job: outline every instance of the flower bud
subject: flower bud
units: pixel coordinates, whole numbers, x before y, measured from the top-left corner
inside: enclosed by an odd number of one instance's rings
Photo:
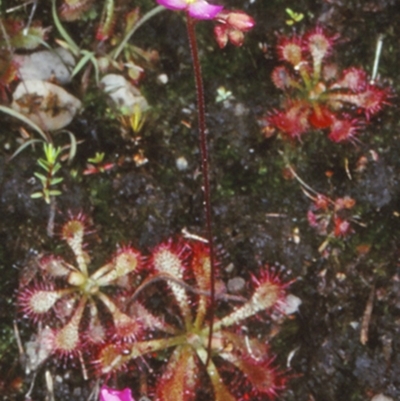
[[[228,14],[226,18],[226,23],[231,27],[243,32],[247,32],[248,31],[254,27],[255,23],[254,19],[242,11],[235,11],[228,13]]]

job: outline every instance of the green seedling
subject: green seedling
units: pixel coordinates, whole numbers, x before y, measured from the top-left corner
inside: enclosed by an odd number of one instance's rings
[[[286,24],[290,26],[294,25],[294,24],[299,22],[303,20],[304,16],[304,14],[302,13],[298,13],[289,8],[286,8],[285,10],[288,15],[291,18],[286,20]]]
[[[60,190],[53,188],[58,184],[64,180],[60,177],[56,177],[56,173],[60,170],[61,164],[57,160],[60,155],[61,151],[60,147],[55,148],[51,143],[44,143],[43,150],[46,158],[39,158],[37,162],[40,167],[45,171],[45,174],[37,172],[33,173],[40,181],[42,185],[42,190],[38,192],[33,193],[30,197],[34,199],[43,198],[47,204],[51,204],[51,197],[58,196],[62,193]]]

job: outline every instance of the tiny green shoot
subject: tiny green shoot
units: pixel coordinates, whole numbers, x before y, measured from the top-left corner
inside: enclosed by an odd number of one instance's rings
[[[285,10],[288,15],[291,18],[286,20],[286,24],[290,26],[294,25],[294,24],[303,20],[304,16],[304,14],[302,13],[298,13],[289,8],[286,8]]]
[[[61,166],[57,159],[59,158],[61,151],[60,147],[55,147],[50,143],[43,143],[43,149],[45,157],[37,159],[37,164],[46,172],[43,174],[35,171],[34,175],[38,178],[42,185],[42,190],[34,193],[30,197],[34,199],[43,198],[47,204],[51,204],[51,197],[57,196],[61,194],[61,191],[55,188],[56,185],[63,181],[63,177],[56,177],[56,173],[60,170]]]

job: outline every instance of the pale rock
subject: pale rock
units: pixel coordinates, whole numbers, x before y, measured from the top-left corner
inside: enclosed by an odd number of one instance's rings
[[[11,107],[16,111],[24,115],[41,128],[46,131],[53,131],[61,129],[68,125],[72,120],[82,105],[80,100],[70,94],[60,87],[51,83],[38,80],[29,80],[20,82],[13,94],[13,100]]]
[[[66,49],[60,47],[53,50],[46,50],[40,51],[27,55],[14,55],[13,59],[18,66],[18,70],[19,78],[24,81],[29,80],[38,80],[45,81],[54,79],[61,84],[68,84],[71,80],[71,74],[76,63],[72,54]]]
[[[135,111],[135,107],[139,107],[141,111],[145,111],[148,107],[148,104],[146,100],[141,94],[142,93],[121,75],[115,74],[106,74],[101,80],[102,89],[111,99],[115,107],[117,107],[123,114],[132,115]]]

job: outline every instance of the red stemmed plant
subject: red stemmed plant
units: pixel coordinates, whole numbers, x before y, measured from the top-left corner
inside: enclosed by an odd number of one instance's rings
[[[202,378],[206,372],[211,388],[206,391],[216,401],[234,401],[240,399],[272,398],[285,385],[285,378],[273,365],[273,360],[265,343],[254,337],[249,336],[241,330],[246,319],[271,311],[285,301],[285,284],[265,266],[259,276],[252,278],[252,296],[248,299],[227,294],[222,283],[218,281],[216,299],[222,302],[239,304],[230,312],[221,314],[216,310],[217,317],[214,323],[211,345],[210,357],[208,361],[209,313],[211,286],[210,276],[211,268],[209,247],[203,243],[180,240],[174,241],[170,240],[156,247],[150,256],[148,270],[153,271],[136,291],[131,300],[131,308],[143,307],[143,302],[152,303],[144,297],[138,302],[141,295],[148,286],[158,286],[159,293],[163,300],[163,308],[158,307],[152,319],[147,316],[139,319],[139,323],[146,320],[157,320],[157,330],[146,330],[132,342],[120,342],[104,345],[99,354],[96,363],[99,373],[107,375],[123,367],[132,360],[149,356],[165,355],[166,350],[172,351],[154,390],[156,400],[165,401],[184,401],[195,400],[199,384],[203,389],[206,382]],[[221,370],[233,375],[237,384],[229,387]],[[159,281],[165,282],[160,288]],[[150,310],[150,306],[145,305],[146,310]]]
[[[319,246],[319,251],[323,252],[332,238],[344,238],[351,234],[353,231],[351,223],[352,217],[350,212],[357,202],[352,198],[347,196],[333,200],[326,196],[321,194],[311,195],[303,188],[306,195],[312,199],[313,203],[307,213],[307,218],[310,225],[312,227],[316,230],[319,235],[326,236],[326,240]]]
[[[286,64],[278,66],[273,70],[272,79],[275,86],[285,92],[286,97],[281,110],[269,114],[265,119],[266,124],[274,127],[288,137],[294,139],[299,139],[306,133],[314,129],[328,130],[328,138],[334,142],[350,141],[354,139],[362,125],[369,121],[371,117],[380,111],[387,102],[389,90],[380,88],[376,85],[368,81],[367,73],[362,68],[352,67],[340,72],[336,65],[331,64],[328,59],[333,49],[337,36],[329,36],[320,26],[301,36],[281,37],[277,47],[279,58]]]

